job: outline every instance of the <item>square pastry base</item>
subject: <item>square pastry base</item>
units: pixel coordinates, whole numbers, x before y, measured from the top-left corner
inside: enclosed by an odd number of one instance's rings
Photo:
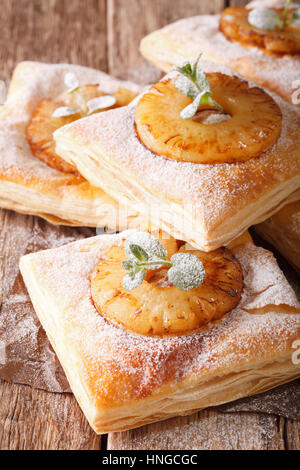
[[[188,414],[206,407],[231,401],[249,395],[259,393],[300,376],[300,366],[292,363],[293,345],[300,336],[300,306],[292,290],[271,253],[250,243],[248,238],[240,238],[230,247],[243,267],[244,287],[240,304],[219,322],[210,324],[201,331],[187,336],[165,337],[150,337],[138,335],[117,327],[105,320],[95,308],[91,299],[90,276],[95,265],[111,246],[123,244],[129,231],[114,235],[103,235],[75,242],[62,247],[24,256],[20,262],[21,271],[36,311],[65,371],[74,394],[93,429],[99,433],[125,430],[178,415]]]

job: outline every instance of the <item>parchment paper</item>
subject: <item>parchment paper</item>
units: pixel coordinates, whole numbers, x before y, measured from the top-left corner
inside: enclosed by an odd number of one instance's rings
[[[95,230],[64,227],[56,227],[38,218],[19,215],[12,217],[12,226],[3,227],[2,232],[8,231],[9,235],[8,247],[4,247],[8,257],[4,267],[4,277],[2,281],[2,304],[0,314],[0,377],[8,381],[25,384],[52,392],[70,392],[68,382],[42,327],[35,313],[18,268],[18,259],[24,254],[59,246],[81,238],[96,235]],[[219,407],[224,412],[249,411],[280,415],[290,419],[300,420],[300,380],[294,382],[257,396],[239,400]],[[283,270],[299,295],[299,280],[297,275],[280,256],[279,261]],[[257,244],[266,245],[257,239]]]

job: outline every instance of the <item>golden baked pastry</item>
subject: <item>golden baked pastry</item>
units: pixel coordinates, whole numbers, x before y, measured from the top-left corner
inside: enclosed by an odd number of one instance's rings
[[[80,176],[69,173],[64,173],[48,166],[33,154],[28,144],[26,136],[26,129],[37,107],[45,99],[51,100],[63,93],[65,89],[64,82],[65,73],[75,73],[82,84],[89,83],[100,83],[102,91],[109,94],[114,93],[124,87],[135,94],[140,88],[133,84],[116,80],[101,72],[84,67],[64,64],[51,65],[33,62],[22,62],[15,69],[10,85],[6,102],[0,110],[0,207],[11,209],[24,213],[39,215],[55,224],[94,226],[110,226],[114,229],[128,227],[126,214],[120,224],[119,214],[122,210],[114,198],[107,195],[103,190],[92,186]],[[45,128],[45,121],[40,117],[43,128],[39,131],[47,133],[46,140],[53,149],[51,130]],[[137,214],[128,213],[128,222],[130,226],[134,219],[139,220]]]
[[[55,132],[56,152],[68,162],[76,165],[79,171],[90,183],[103,189],[121,203],[127,203],[132,207],[138,207],[153,225],[203,251],[210,251],[227,244],[250,226],[264,220],[288,203],[300,199],[300,110],[273,94],[264,98],[267,92],[259,91],[258,96],[264,99],[257,106],[257,115],[250,121],[240,119],[240,125],[245,122],[245,128],[240,142],[237,134],[225,132],[230,121],[205,125],[205,139],[219,133],[227,144],[229,161],[224,162],[216,149],[209,155],[210,144],[207,150],[205,163],[195,163],[195,153],[200,162],[203,154],[200,139],[197,149],[193,148],[193,158],[189,153],[189,144],[197,142],[196,138],[185,132],[198,125],[200,137],[203,124],[178,116],[177,93],[169,112],[169,128],[166,124],[159,107],[154,120],[152,102],[157,103],[165,99],[165,95],[154,90],[167,88],[168,93],[178,81],[178,74],[174,71],[129,106],[96,115],[68,125]],[[226,74],[225,84],[228,88],[230,83],[241,83],[241,78],[229,68],[200,60],[198,69],[208,74]],[[180,144],[179,155],[176,156],[176,138],[174,142],[176,160],[169,158],[172,153],[172,138],[179,130],[184,138]],[[242,147],[239,154],[242,161],[231,163],[229,150],[236,147],[237,142],[246,147],[246,152]],[[242,82],[251,97],[257,90],[253,84]],[[258,131],[256,137],[250,133],[256,126],[256,119],[260,124],[262,134]],[[264,133],[263,121],[269,124],[272,131]],[[248,115],[248,109],[244,105],[240,114]],[[174,115],[175,125],[173,130],[173,109],[177,109]],[[245,158],[249,147],[251,158]],[[151,125],[147,130],[147,119]],[[256,155],[261,145],[261,153]],[[219,158],[222,163],[216,163]]]
[[[299,273],[300,271],[300,200],[286,206],[265,221],[255,226],[255,229],[260,236],[277,248],[280,252]]]
[[[300,28],[298,22],[288,26],[284,32],[278,31],[278,27],[275,31],[257,30],[246,21],[247,14],[251,9],[265,7],[276,8],[281,12],[286,0],[261,0],[247,4],[247,8],[232,8],[225,10],[222,15],[202,15],[180,20],[150,34],[141,41],[140,50],[146,59],[167,73],[173,65],[181,65],[184,60],[194,60],[201,51],[204,59],[229,66],[261,86],[273,91],[294,104],[299,105],[300,48]],[[300,6],[296,4],[291,4],[291,11]]]
[[[21,259],[20,267],[34,307],[66,373],[70,385],[82,409],[94,430],[98,433],[121,431],[175,416],[189,414],[203,408],[231,401],[241,397],[259,393],[300,376],[300,366],[292,363],[293,345],[300,335],[300,306],[292,290],[271,253],[252,244],[246,236],[231,245],[230,249],[243,271],[244,284],[241,298],[235,308],[220,319],[205,326],[200,330],[187,335],[155,336],[137,334],[105,318],[95,307],[92,300],[90,280],[95,267],[111,247],[121,247],[131,232],[125,232],[115,235],[105,235],[83,240],[55,249],[27,255]]]

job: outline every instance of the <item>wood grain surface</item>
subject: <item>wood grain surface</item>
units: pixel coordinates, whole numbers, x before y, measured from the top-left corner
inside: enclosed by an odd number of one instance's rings
[[[149,32],[181,17],[194,15],[204,12],[217,12],[230,3],[220,0],[0,0],[0,79],[7,83],[15,66],[19,61],[28,59],[49,62],[72,62],[101,69],[119,77],[144,82],[157,79],[161,73],[144,61],[138,50],[140,39]],[[72,395],[48,393],[28,386],[12,384],[0,381],[0,449],[99,449],[103,448],[114,449],[300,449],[300,423],[270,415],[247,413],[226,414],[213,410],[206,410],[190,417],[178,418],[122,433],[114,433],[102,439],[92,431]],[[8,280],[17,268],[18,259],[22,252],[22,243],[16,244],[18,234],[29,237],[35,226],[35,218],[16,214],[10,211],[0,210],[0,301],[10,288]],[[232,1],[235,5],[247,2]]]

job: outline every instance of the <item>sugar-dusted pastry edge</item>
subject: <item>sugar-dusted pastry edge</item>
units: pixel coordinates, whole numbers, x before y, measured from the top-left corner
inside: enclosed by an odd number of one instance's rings
[[[255,356],[231,370],[212,370],[207,373],[199,380],[196,374],[190,374],[181,382],[164,383],[149,396],[139,399],[126,401],[121,405],[114,403],[113,395],[109,404],[94,396],[89,387],[77,364],[78,358],[68,348],[69,344],[63,336],[58,334],[64,330],[60,326],[60,312],[58,306],[46,288],[41,285],[36,272],[35,260],[39,261],[39,253],[24,256],[20,262],[20,268],[34,306],[40,320],[65,371],[71,387],[91,426],[98,434],[129,429],[149,423],[166,419],[174,416],[190,414],[204,408],[228,402],[249,395],[260,393],[300,376],[300,368],[291,362],[293,340],[297,339],[295,334],[291,334],[288,342],[283,341],[279,351],[272,340],[261,336],[261,341],[264,345],[269,344],[270,352],[261,355],[257,350]],[[84,248],[92,239],[72,243]],[[289,313],[289,306],[280,305],[281,313]],[[236,250],[242,246],[237,243]],[[56,250],[47,250],[52,253]]]

